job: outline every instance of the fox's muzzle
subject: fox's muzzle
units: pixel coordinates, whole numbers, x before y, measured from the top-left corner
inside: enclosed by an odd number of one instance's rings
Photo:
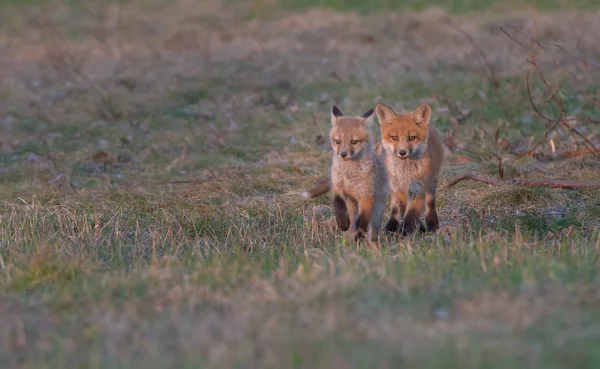
[[[409,154],[407,150],[401,149],[396,149],[395,151],[395,155],[399,158],[403,159],[407,159],[409,157],[408,153]]]

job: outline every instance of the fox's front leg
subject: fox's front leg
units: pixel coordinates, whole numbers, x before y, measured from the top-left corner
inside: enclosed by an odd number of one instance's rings
[[[348,211],[348,215],[350,220],[350,225],[347,231],[347,237],[349,241],[355,240],[354,238],[357,226],[357,217],[359,204],[354,198],[350,197],[346,197],[345,199]]]
[[[375,202],[373,198],[365,198],[358,202],[358,218],[357,222],[356,227],[355,239],[363,239],[368,232],[371,219],[373,211],[374,202]]]
[[[400,226],[400,222],[403,218],[406,210],[407,202],[407,195],[403,192],[396,192],[392,194],[391,207],[391,212],[390,217],[385,227],[385,230],[393,233],[398,231]]]
[[[399,227],[401,233],[406,236],[414,232],[417,228],[424,229],[424,227],[420,219],[425,207],[425,193],[423,184],[419,181],[414,181],[409,185],[408,196],[408,202],[405,215]]]
[[[343,197],[342,193],[333,192],[333,198],[332,205],[336,221],[338,226],[342,231],[346,231],[350,229],[351,223],[351,219],[349,212],[348,205]]]

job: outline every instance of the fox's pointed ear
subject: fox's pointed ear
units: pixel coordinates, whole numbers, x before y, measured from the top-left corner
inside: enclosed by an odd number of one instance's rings
[[[365,118],[365,125],[370,128],[373,124],[373,121],[374,109],[370,109],[362,115],[362,118]]]
[[[343,114],[340,110],[335,104],[332,108],[331,115],[332,126],[333,124],[334,126],[337,122],[337,117],[339,117],[343,116]]]
[[[395,114],[393,110],[389,107],[384,104],[380,103],[376,105],[375,111],[377,116],[380,123],[385,122],[391,121],[395,116]]]
[[[428,125],[431,117],[431,112],[432,114],[431,108],[429,104],[423,103],[425,104],[422,104],[413,111],[413,118],[415,122],[415,123],[419,124]]]

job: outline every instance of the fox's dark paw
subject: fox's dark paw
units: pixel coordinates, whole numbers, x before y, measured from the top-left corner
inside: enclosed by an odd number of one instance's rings
[[[346,204],[344,200],[340,196],[335,196],[333,200],[333,208],[337,224],[339,228],[343,231],[347,231],[350,226],[350,220]]]
[[[415,232],[415,230],[419,229],[420,230],[424,230],[425,228],[421,221],[412,219],[409,219],[411,218],[403,220],[399,227],[400,231],[403,236],[408,236]]]
[[[432,215],[427,215],[426,218],[426,224],[427,232],[434,232],[438,230],[439,228],[439,220],[436,213]]]
[[[391,218],[390,218],[385,227],[385,229],[387,232],[394,233],[398,232],[400,224],[397,219]]]
[[[345,218],[341,217],[336,217],[336,219],[338,226],[342,231],[346,231],[349,229],[350,225],[350,221],[348,217]]]
[[[364,239],[365,239],[365,232],[361,229],[359,229],[355,232],[354,237],[354,241],[358,241]]]

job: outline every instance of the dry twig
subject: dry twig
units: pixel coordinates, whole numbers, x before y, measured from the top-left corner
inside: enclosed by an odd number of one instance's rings
[[[591,154],[596,154],[600,153],[600,146],[591,150],[582,150],[567,152],[552,154],[538,153],[534,153],[532,156],[536,159],[543,161],[549,161],[554,160],[567,159],[586,155]]]
[[[454,186],[458,183],[465,180],[471,180],[485,183],[489,185],[499,186],[503,185],[514,186],[537,187],[557,188],[564,189],[587,188],[600,188],[600,182],[596,181],[557,180],[551,179],[523,179],[519,178],[508,180],[503,180],[471,173],[461,175],[457,176],[450,181],[446,187],[448,189]]]

